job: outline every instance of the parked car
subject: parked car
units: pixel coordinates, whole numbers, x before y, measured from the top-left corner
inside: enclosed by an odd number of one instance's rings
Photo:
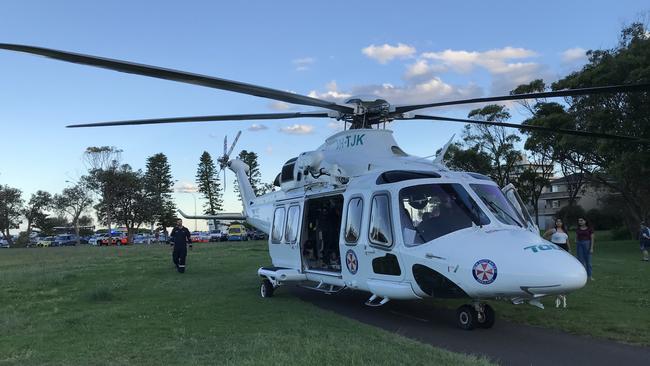
[[[191,232],[191,239],[193,243],[206,243],[210,241],[210,236],[208,233],[195,231],[197,232]]]
[[[113,234],[111,238],[111,241],[109,243],[109,238],[108,234],[105,234],[100,240],[100,245],[102,246],[117,245],[127,245],[128,243],[128,238],[125,234],[117,233],[118,234]]]
[[[266,240],[268,239],[268,235],[265,233],[261,231],[257,230],[252,230],[254,231],[249,232],[249,238],[252,240]]]
[[[8,240],[4,239],[5,238],[0,238],[0,248],[10,248],[10,246]]]
[[[234,224],[229,226],[228,233],[228,240],[231,241],[244,241],[248,240],[248,236],[246,228],[242,225],[240,224]]]
[[[228,235],[226,231],[218,230],[211,230],[209,234],[211,243],[212,242],[228,241]]]
[[[54,237],[50,236],[48,237],[41,237],[37,242],[36,246],[39,247],[49,247],[54,239]]]
[[[153,241],[154,239],[151,235],[147,234],[136,234],[133,238],[133,244],[147,244]]]
[[[59,235],[54,238],[51,243],[50,246],[56,246],[54,247],[65,246],[75,246],[77,243],[77,237],[74,235],[68,234],[64,234],[66,235]]]

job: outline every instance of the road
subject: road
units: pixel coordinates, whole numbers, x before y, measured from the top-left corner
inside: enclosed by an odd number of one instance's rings
[[[610,341],[568,334],[554,330],[517,324],[500,320],[497,312],[497,322],[492,329],[476,329],[472,331],[464,331],[455,326],[455,310],[434,307],[431,302],[419,301],[392,301],[382,307],[373,308],[363,305],[369,295],[362,292],[345,291],[336,295],[328,295],[297,287],[279,288],[277,293],[287,290],[296,296],[319,307],[421,342],[452,351],[487,356],[491,361],[504,365],[650,365],[650,348],[627,345]]]

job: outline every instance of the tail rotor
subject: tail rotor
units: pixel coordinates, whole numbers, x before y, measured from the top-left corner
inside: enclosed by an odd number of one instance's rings
[[[237,134],[229,150],[227,143],[227,136],[224,137],[223,155],[217,160],[220,166],[220,170],[218,176],[223,170],[223,186],[225,192],[226,186],[226,172],[225,168],[227,167],[230,157],[239,138],[241,134],[241,129]]]

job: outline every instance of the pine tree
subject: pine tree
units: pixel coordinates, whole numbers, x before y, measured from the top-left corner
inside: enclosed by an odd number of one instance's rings
[[[147,169],[144,178],[144,186],[149,198],[154,220],[159,223],[159,226],[163,229],[174,225],[176,207],[172,199],[173,187],[173,182],[170,165],[166,156],[162,152],[152,156],[147,159]]]
[[[222,193],[219,181],[218,171],[213,160],[208,152],[206,150],[201,156],[196,175],[196,182],[198,186],[198,191],[203,194],[204,198],[208,201],[204,205],[204,213],[213,215],[222,210],[223,201],[222,198]]]
[[[261,174],[259,170],[258,156],[255,152],[244,150],[242,150],[237,158],[247,164],[249,168],[248,175],[249,180],[253,190],[256,196],[263,194],[262,187],[261,178]],[[241,201],[241,196],[238,184],[236,178],[234,181],[234,190]]]

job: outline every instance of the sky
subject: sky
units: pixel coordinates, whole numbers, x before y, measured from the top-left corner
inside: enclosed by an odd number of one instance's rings
[[[552,82],[580,68],[586,61],[585,50],[612,48],[623,26],[648,16],[649,7],[647,1],[429,1],[228,1],[59,1],[3,0],[0,4],[0,43],[20,43],[143,63],[250,83],[341,102],[352,94],[380,97],[399,105],[506,94],[517,85],[539,78]],[[25,200],[38,189],[58,193],[88,171],[82,159],[85,147],[109,145],[123,150],[123,162],[144,170],[147,157],[162,152],[168,156],[179,193],[173,194],[178,207],[187,213],[200,211],[204,202],[199,194],[180,192],[195,190],[194,178],[200,154],[206,150],[216,158],[222,151],[223,138],[243,131],[235,153],[243,149],[258,152],[263,182],[272,182],[285,160],[316,148],[329,136],[342,128],[334,120],[310,119],[198,123],[170,125],[66,129],[67,124],[145,118],[310,110],[256,97],[63,62],[0,49],[0,183],[22,189]],[[463,124],[405,121],[390,124],[399,145],[410,154],[424,156],[434,154],[454,133],[459,138]],[[234,175],[228,173],[225,210],[233,213],[242,209],[232,191]],[[423,112],[461,118],[477,105]],[[512,105],[513,122],[526,118]]]

